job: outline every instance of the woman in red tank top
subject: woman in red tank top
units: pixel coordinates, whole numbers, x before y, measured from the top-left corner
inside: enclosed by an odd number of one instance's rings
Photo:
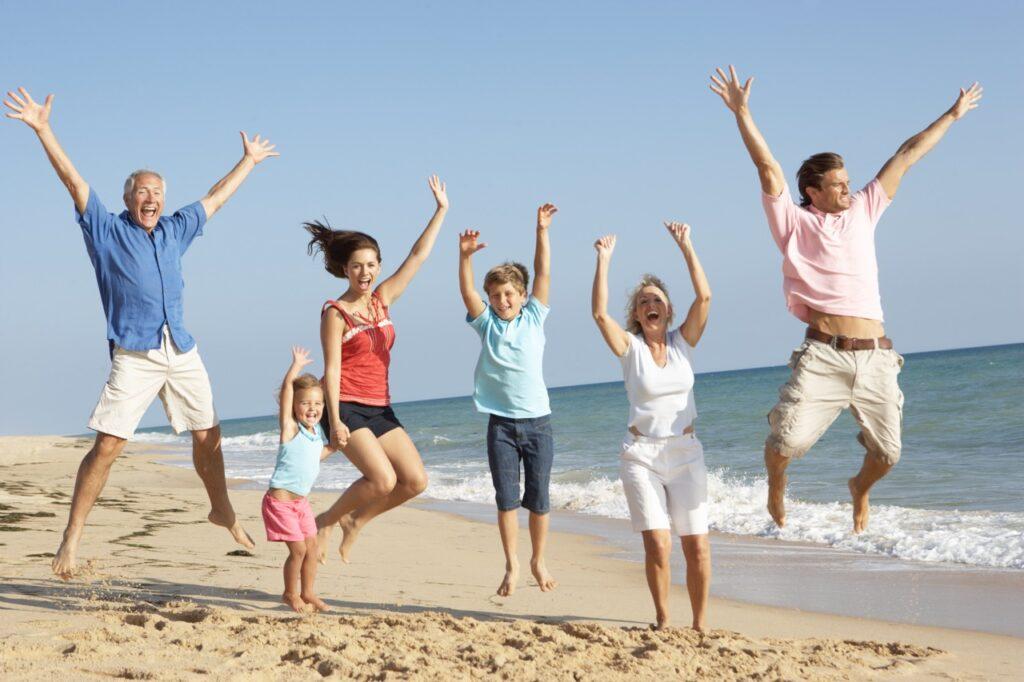
[[[348,289],[338,299],[325,302],[321,314],[321,338],[324,355],[326,406],[322,423],[334,446],[340,448],[362,475],[317,519],[320,560],[325,561],[326,543],[335,524],[342,526],[343,536],[339,551],[346,563],[358,532],[372,518],[409,500],[425,490],[428,479],[417,449],[390,407],[389,376],[390,352],[396,336],[389,314],[390,305],[401,295],[430,253],[449,206],[445,185],[435,175],[428,180],[437,205],[433,216],[397,271],[375,287],[382,262],[376,239],[362,232],[334,230],[316,221],[304,224],[312,236],[308,251],[322,253],[327,271],[349,282]]]

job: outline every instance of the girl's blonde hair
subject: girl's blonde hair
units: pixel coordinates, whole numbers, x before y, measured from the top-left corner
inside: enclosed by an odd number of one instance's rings
[[[523,264],[516,262],[506,262],[494,267],[486,274],[483,285],[485,292],[489,295],[491,286],[505,284],[511,284],[525,296],[529,280],[529,271]]]
[[[322,388],[320,380],[312,374],[306,373],[295,378],[292,383],[293,391],[296,391],[313,388]]]
[[[668,316],[667,323],[671,324],[674,313],[669,296],[667,288],[661,279],[651,273],[646,273],[642,276],[638,285],[633,288],[629,295],[626,308],[626,329],[631,333],[636,334],[640,334],[642,330],[640,323],[636,320],[637,301],[642,290],[650,285],[657,288],[664,294],[668,308]]]

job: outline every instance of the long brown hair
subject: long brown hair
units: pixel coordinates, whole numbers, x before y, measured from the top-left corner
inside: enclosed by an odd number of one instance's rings
[[[844,160],[838,153],[825,152],[812,155],[802,163],[797,173],[798,187],[801,200],[800,205],[804,207],[809,206],[812,202],[806,192],[807,187],[820,188],[826,172],[844,168]]]
[[[377,241],[371,236],[365,233],[357,231],[336,230],[332,229],[325,219],[323,223],[316,221],[303,222],[303,226],[311,235],[307,250],[310,256],[318,252],[323,254],[325,267],[328,272],[340,278],[346,278],[345,269],[349,260],[354,252],[361,249],[371,249],[375,251],[378,261],[381,261],[381,252]]]

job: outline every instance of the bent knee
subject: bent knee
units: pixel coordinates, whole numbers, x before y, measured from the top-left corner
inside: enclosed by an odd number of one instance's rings
[[[867,436],[863,430],[857,437],[858,441],[864,446],[869,455],[885,466],[890,467],[894,466],[899,460],[901,456],[901,443],[893,441],[881,442],[886,439],[878,439]]]
[[[402,485],[408,492],[414,496],[421,494],[428,488],[428,477],[425,471],[420,473],[420,474],[404,481]]]
[[[373,494],[378,497],[382,497],[391,493],[395,488],[397,484],[397,477],[393,471],[388,471],[372,478],[367,479]]]
[[[794,434],[778,434],[772,433],[765,442],[765,458],[767,463],[771,456],[789,459],[802,457],[816,442],[817,438],[800,437]]]

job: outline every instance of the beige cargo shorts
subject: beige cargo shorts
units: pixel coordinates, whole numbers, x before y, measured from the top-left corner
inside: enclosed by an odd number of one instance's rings
[[[823,342],[809,339],[793,352],[789,364],[792,371],[789,381],[779,390],[779,400],[768,416],[771,432],[766,441],[766,447],[786,457],[800,457],[807,452],[835,420],[843,409],[850,408],[861,429],[858,439],[867,450],[890,466],[899,460],[901,451],[902,410],[904,399],[897,380],[905,360],[892,349],[856,350],[838,350]]]

